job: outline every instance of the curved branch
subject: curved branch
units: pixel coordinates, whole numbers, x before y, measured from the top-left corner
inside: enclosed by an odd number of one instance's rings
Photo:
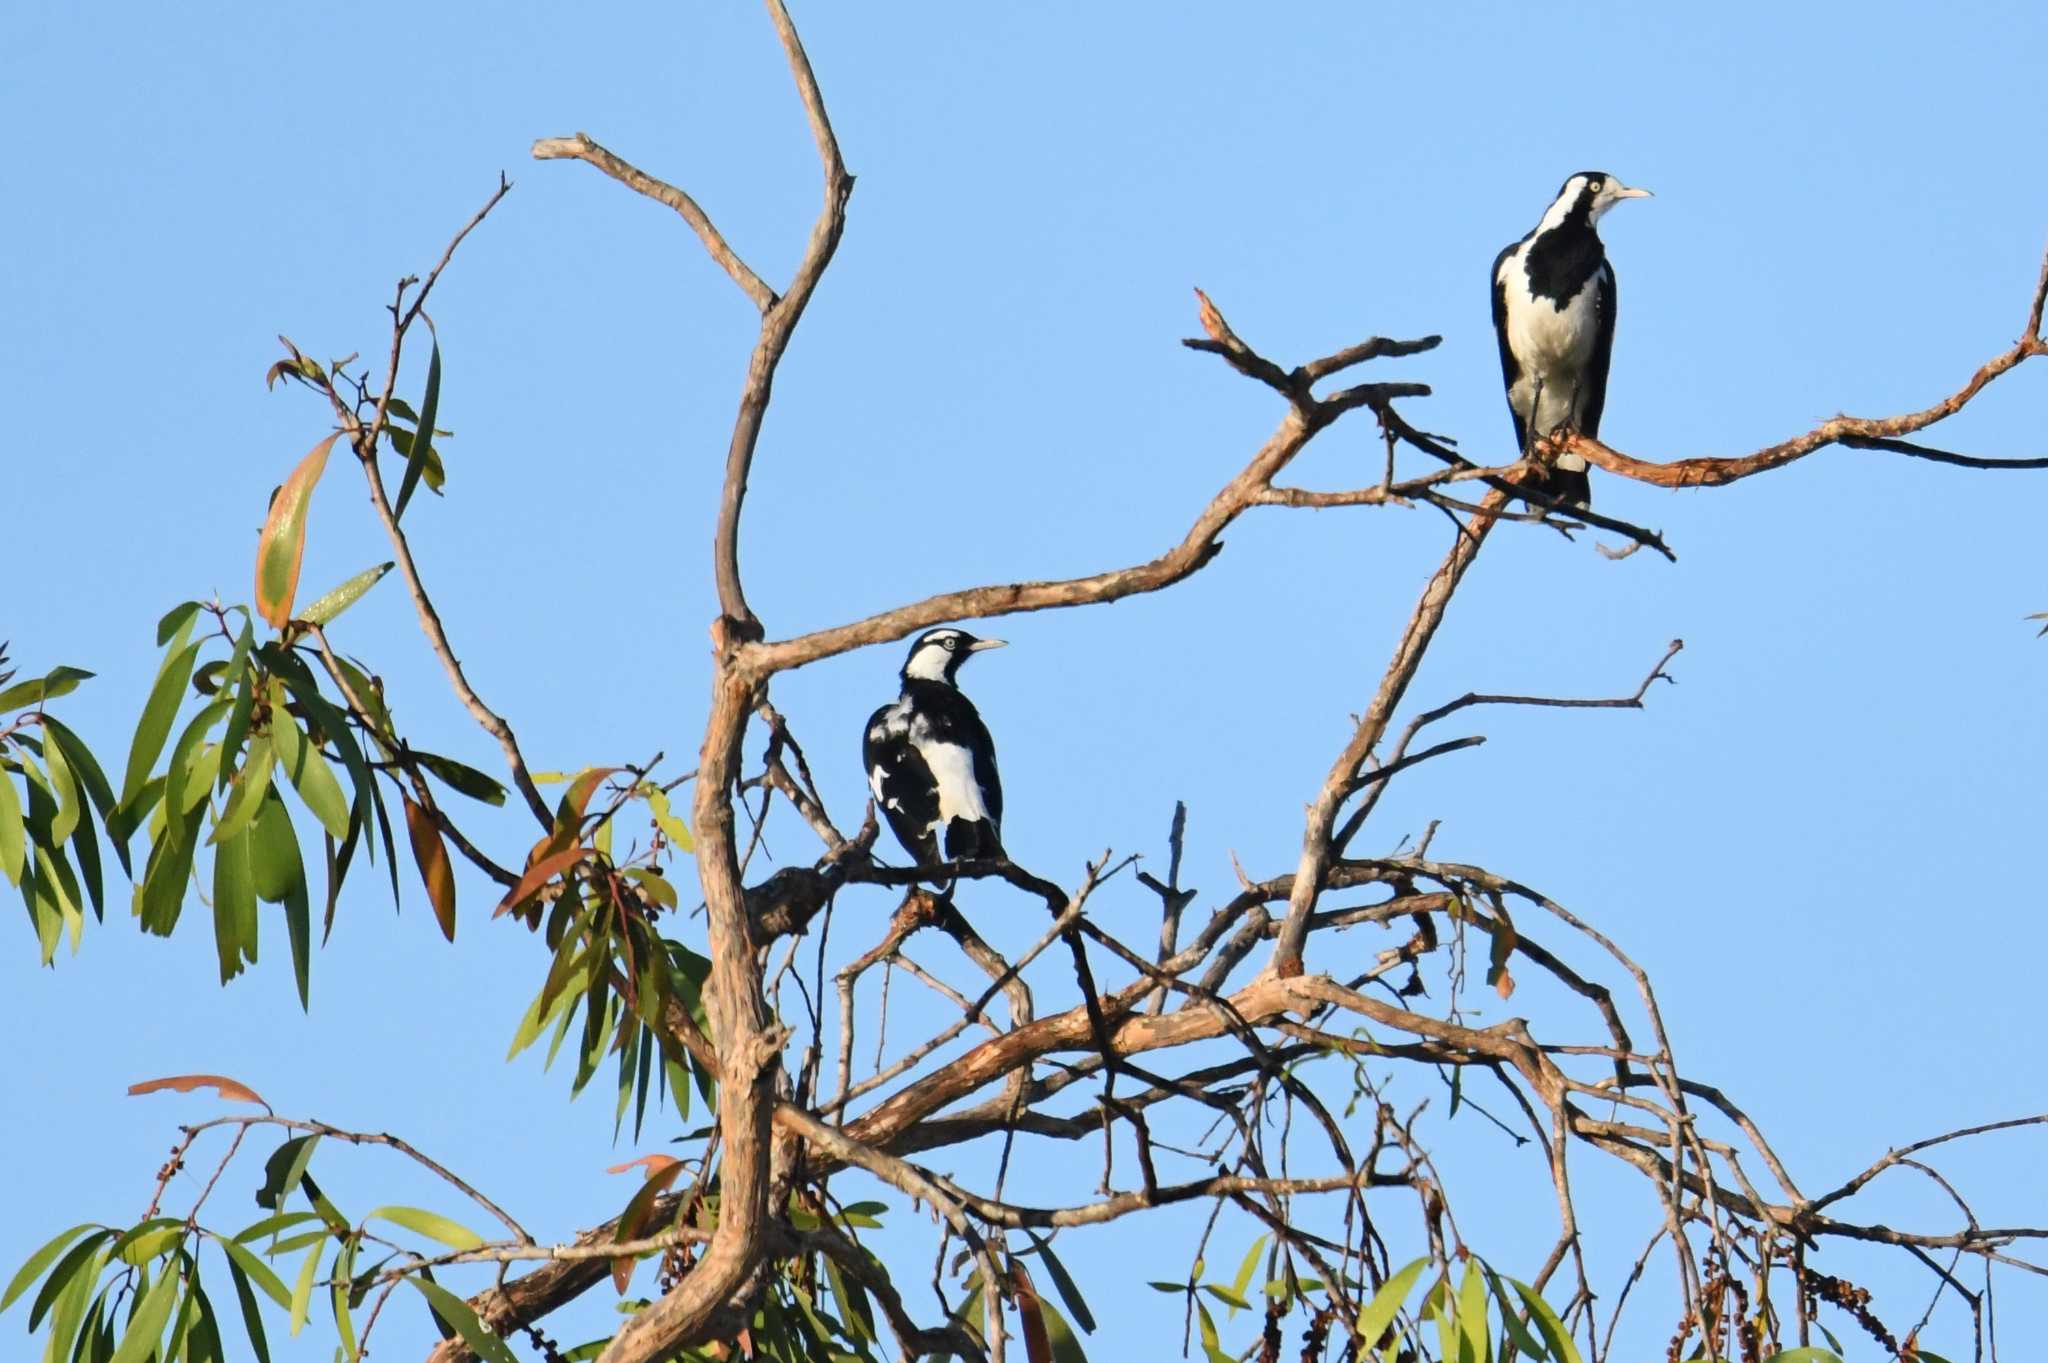
[[[1638,459],[1578,433],[1538,442],[1538,448],[1553,453],[1576,453],[1612,473],[1652,485],[1673,488],[1720,486],[1780,467],[1834,444],[1887,450],[1980,468],[2031,468],[2044,466],[2044,460],[1985,460],[1906,444],[1897,438],[1923,430],[1957,413],[2000,376],[2048,349],[2038,333],[2044,298],[2048,298],[2048,256],[2044,256],[2042,275],[2031,304],[2027,332],[2009,348],[1982,364],[1957,391],[1920,411],[1884,418],[1835,417],[1802,434],[1741,457],[1695,457],[1659,463]]]

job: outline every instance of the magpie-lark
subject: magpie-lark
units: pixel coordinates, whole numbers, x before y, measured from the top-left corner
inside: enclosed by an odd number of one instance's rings
[[[1604,172],[1586,171],[1568,178],[1534,230],[1499,253],[1493,269],[1493,315],[1518,451],[1527,454],[1533,436],[1548,436],[1560,425],[1596,437],[1604,405],[1616,315],[1616,280],[1595,227],[1600,217],[1620,200],[1648,196],[1650,191],[1628,187]],[[1585,459],[1566,453],[1543,478],[1528,484],[1535,490],[1582,506],[1590,503],[1590,487]]]
[[[1001,854],[1000,833],[1003,799],[991,736],[973,704],[956,688],[956,673],[972,654],[1004,645],[1003,639],[979,639],[957,628],[929,629],[914,642],[901,672],[902,686],[898,700],[875,711],[864,732],[863,757],[872,794],[899,841],[921,866],[948,860]]]

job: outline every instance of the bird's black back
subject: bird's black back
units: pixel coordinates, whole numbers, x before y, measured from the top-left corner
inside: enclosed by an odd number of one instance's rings
[[[1551,230],[1532,235],[1524,262],[1532,295],[1552,300],[1561,310],[1604,264],[1604,249],[1590,218],[1591,196],[1583,194],[1561,222]]]

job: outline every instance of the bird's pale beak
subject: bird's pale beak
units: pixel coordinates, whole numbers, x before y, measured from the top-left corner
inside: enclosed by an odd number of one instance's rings
[[[1004,640],[983,638],[977,640],[969,646],[968,651],[973,652],[1003,647],[1008,643]]]
[[[1648,189],[1623,187],[1615,191],[1616,200],[1622,199],[1655,197]]]

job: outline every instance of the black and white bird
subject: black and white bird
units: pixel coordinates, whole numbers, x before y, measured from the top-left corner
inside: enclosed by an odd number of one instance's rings
[[[992,739],[973,703],[956,687],[957,672],[972,654],[1005,645],[1002,639],[981,639],[954,627],[927,630],[913,644],[902,670],[899,699],[872,714],[864,735],[863,758],[873,796],[899,841],[921,866],[948,860],[1001,854],[1000,833],[1003,799]]]
[[[1616,280],[1595,227],[1603,214],[1621,200],[1649,196],[1649,191],[1629,187],[1605,172],[1585,171],[1568,178],[1534,230],[1499,253],[1493,270],[1493,315],[1519,454],[1527,455],[1533,436],[1549,436],[1559,425],[1588,436],[1596,436],[1604,406],[1616,317]],[[1546,477],[1527,486],[1578,506],[1590,504],[1590,487],[1585,459],[1569,454],[1560,456]]]

